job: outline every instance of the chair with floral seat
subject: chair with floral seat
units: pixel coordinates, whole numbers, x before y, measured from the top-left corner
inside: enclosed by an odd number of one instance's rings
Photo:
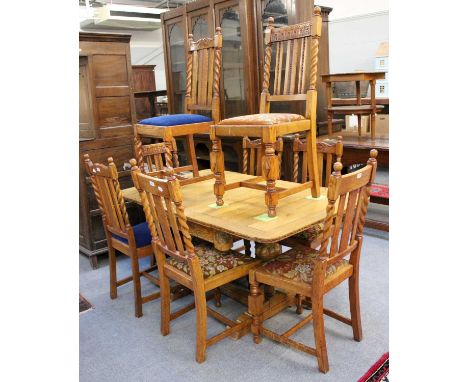
[[[363,230],[369,199],[371,185],[374,179],[377,167],[377,152],[374,148],[365,167],[355,172],[341,176],[342,163],[336,162],[328,187],[328,202],[322,240],[319,251],[308,247],[297,246],[250,272],[249,277],[250,286],[249,311],[252,316],[252,330],[254,342],[259,344],[262,335],[317,357],[320,372],[326,373],[329,369],[324,327],[324,314],[351,326],[353,331],[354,340],[362,341],[362,331],[360,315],[359,282],[359,272],[360,256],[363,240]],[[312,310],[311,314],[280,335],[263,326],[263,294],[260,284],[282,289],[288,293],[310,297]],[[350,319],[323,307],[324,295],[345,280],[348,280],[350,309]],[[292,339],[291,336],[312,320],[316,348],[311,347]]]
[[[102,214],[102,218],[108,246],[110,282],[110,295],[111,299],[117,298],[117,288],[133,280],[135,312],[135,316],[140,318],[143,314],[142,305],[159,297],[160,291],[146,296],[142,296],[140,279],[142,275],[155,285],[159,286],[159,279],[149,273],[157,269],[152,258],[152,264],[148,269],[140,270],[139,265],[139,259],[153,256],[153,249],[151,245],[151,234],[146,222],[131,226],[119,184],[117,168],[112,158],[108,158],[108,166],[92,162],[86,153],[84,157],[86,171],[90,178],[97,202]],[[129,257],[131,261],[132,275],[117,281],[116,250]]]
[[[319,179],[322,181],[321,186],[326,187],[328,186],[330,176],[332,172],[332,165],[336,162],[341,162],[343,154],[343,143],[341,135],[331,139],[327,138],[317,142],[317,150],[319,174]],[[307,148],[306,141],[300,138],[299,134],[296,134],[293,143],[293,181],[298,183],[299,177],[299,168],[301,168],[301,177],[300,179],[302,183],[306,182],[308,178],[307,163]],[[323,231],[323,222],[320,222],[305,230],[285,240],[282,244],[288,246],[303,245],[315,248],[320,245],[321,239],[321,235]],[[302,162],[300,159],[302,153]]]
[[[318,176],[316,145],[316,128],[317,94],[316,85],[318,69],[318,47],[322,24],[321,11],[319,7],[315,7],[311,21],[279,28],[273,28],[274,19],[270,16],[265,33],[265,59],[262,91],[260,97],[260,114],[241,116],[225,119],[211,126],[210,135],[213,144],[210,156],[210,165],[215,177],[214,192],[217,206],[223,206],[224,202],[223,197],[225,192],[240,187],[264,190],[268,218],[276,218],[276,210],[279,200],[309,188],[314,199],[320,197],[320,184]],[[226,184],[224,170],[224,156],[221,144],[221,137],[234,137],[260,138],[263,147],[262,174],[244,181]],[[275,186],[279,176],[279,159],[275,152],[275,145],[278,137],[299,132],[305,132],[308,146],[309,175],[310,181],[287,189]],[[296,102],[305,101],[305,115],[286,113],[270,113],[270,102]],[[273,86],[270,86],[271,66],[275,68]],[[272,48],[276,49],[276,54],[272,54]],[[259,184],[265,180],[267,184]]]
[[[221,28],[217,26],[214,38],[203,38],[197,41],[193,41],[193,35],[189,35],[187,58],[187,70],[185,104],[186,113],[160,116],[142,120],[134,126],[135,134],[135,155],[138,160],[142,157],[140,150],[142,146],[141,139],[145,137],[160,139],[168,146],[169,152],[166,158],[166,162],[169,167],[176,168],[180,171],[193,171],[193,181],[200,181],[213,178],[213,174],[200,175],[196,158],[193,134],[208,133],[211,125],[218,122],[220,118],[220,102],[219,95],[222,40]],[[178,152],[175,143],[174,137],[186,137],[187,165],[179,166]],[[200,114],[194,114],[195,111],[200,112],[209,112],[211,117]]]
[[[193,244],[184,210],[179,181],[174,175],[173,169],[168,170],[166,178],[155,178],[142,173],[137,164],[136,160],[132,159],[132,178],[141,198],[146,218],[152,237],[152,243],[156,256],[161,283],[161,332],[164,336],[170,333],[170,321],[195,308],[196,310],[196,361],[201,363],[205,360],[206,348],[222,339],[247,327],[248,321],[238,323],[224,316],[207,306],[207,292],[214,291],[221,286],[248,275],[249,271],[260,265],[261,261],[233,250],[222,252],[215,249],[211,243]],[[173,280],[193,291],[195,302],[174,312],[170,312],[169,280]],[[225,330],[211,338],[207,338],[206,328],[208,314],[229,327]]]

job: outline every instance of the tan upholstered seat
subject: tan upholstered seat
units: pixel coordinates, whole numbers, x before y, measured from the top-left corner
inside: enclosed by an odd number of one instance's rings
[[[256,114],[240,116],[231,118],[225,119],[218,123],[218,125],[270,125],[300,121],[306,119],[301,115],[297,114],[285,113],[262,113],[260,114]]]
[[[195,245],[195,253],[199,258],[204,278],[210,277],[236,267],[242,265],[255,261],[255,259],[241,253],[231,250],[227,252],[221,252],[209,245],[202,245]],[[188,264],[184,262],[178,261],[174,258],[170,257],[168,261],[169,264],[190,275],[190,270]]]
[[[323,231],[323,223],[317,223],[311,227],[306,230],[299,233],[293,236],[293,237],[298,239],[303,240],[310,242],[316,240]]]
[[[255,273],[267,273],[282,277],[298,282],[310,283],[312,280],[312,275],[316,259],[319,255],[319,252],[313,249],[296,247],[280,255],[273,260],[256,269]],[[326,277],[331,275],[343,267],[351,267],[347,260],[343,259],[328,267],[326,273]]]

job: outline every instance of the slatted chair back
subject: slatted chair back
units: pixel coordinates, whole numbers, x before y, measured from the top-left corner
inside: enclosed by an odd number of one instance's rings
[[[357,249],[359,252],[362,241],[362,236],[366,213],[369,201],[370,189],[376,173],[377,165],[377,150],[373,149],[370,154],[370,157],[365,167],[355,172],[342,176],[341,172],[343,165],[339,162],[334,163],[334,169],[328,187],[328,197],[327,214],[324,222],[323,233],[323,237],[320,248],[320,256],[327,259],[327,265],[331,265],[339,261],[352,252]],[[338,200],[338,207],[334,206]]]
[[[198,257],[196,256],[183,206],[181,190],[179,182],[171,168],[166,171],[168,177],[162,178],[155,178],[142,173],[134,158],[130,162],[132,165],[132,178],[135,186],[140,194],[141,200],[147,223],[151,233],[153,246],[155,253],[158,251],[175,259],[189,264],[192,272],[192,277],[201,283],[203,279]],[[197,268],[195,271],[193,267]]]
[[[327,187],[332,171],[332,166],[334,162],[341,162],[343,154],[343,141],[341,136],[339,136],[334,139],[325,139],[316,143],[318,161],[319,179],[323,182],[320,186]],[[304,183],[308,180],[307,155],[307,143],[305,139],[301,140],[299,134],[296,134],[293,143],[293,181],[298,183],[299,175],[299,164],[301,161],[301,182]],[[302,155],[302,161],[299,159]]]
[[[134,141],[136,158],[138,165],[143,172],[147,174],[151,173],[155,171],[159,171],[164,170],[164,167],[172,167],[172,156],[171,151],[164,142],[152,144],[143,145],[140,138],[135,137]],[[173,144],[175,144],[175,140],[174,140]]]
[[[251,140],[247,137],[243,137],[243,173],[253,175],[262,175],[262,159],[264,155],[264,151],[265,149],[262,145],[262,139]],[[283,147],[283,140],[280,136],[276,141],[275,148],[275,152],[278,157],[279,165],[279,172],[281,175],[281,166]]]
[[[93,163],[90,159],[88,154],[84,154],[84,158],[86,171],[90,178],[97,202],[103,216],[103,220],[108,230],[112,233],[124,238],[128,239],[128,230],[132,232],[131,227],[127,213],[123,196],[119,185],[117,168],[112,157],[108,157],[108,166],[98,163]]]
[[[186,101],[186,109],[187,113],[192,113],[195,111],[211,111],[213,121],[216,123],[220,121],[220,101],[219,97],[220,75],[221,60],[222,40],[221,28],[217,26],[214,38],[203,38],[193,42],[193,35],[189,33],[189,38],[188,42],[189,48],[187,60]]]
[[[260,113],[268,113],[270,108],[270,102],[282,102],[302,100],[306,101],[306,118],[315,118],[316,108],[316,93],[315,96],[318,67],[318,50],[322,24],[321,11],[319,7],[315,7],[312,20],[299,24],[277,28],[273,27],[274,18],[270,17],[265,32],[265,52],[264,73],[260,107]],[[272,94],[270,94],[270,84],[272,53],[274,47],[276,51],[274,65],[274,78]]]

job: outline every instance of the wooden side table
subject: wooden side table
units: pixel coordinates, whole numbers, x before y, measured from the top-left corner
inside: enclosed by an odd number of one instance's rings
[[[382,105],[377,105],[375,95],[375,86],[376,80],[385,78],[385,72],[356,72],[354,73],[350,73],[330,74],[322,75],[322,80],[326,85],[327,95],[328,133],[329,137],[333,134],[332,127],[333,114],[347,115],[356,114],[358,117],[358,133],[360,137],[362,135],[361,128],[361,115],[370,115],[371,139],[375,139],[375,116],[377,112],[384,108]],[[350,82],[352,81],[356,83],[356,103],[351,105],[346,105],[334,106],[332,102],[332,82]],[[369,81],[371,90],[370,103],[371,104],[363,103],[361,97],[361,92],[360,81]]]

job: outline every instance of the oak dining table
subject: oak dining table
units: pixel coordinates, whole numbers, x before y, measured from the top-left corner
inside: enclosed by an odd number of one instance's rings
[[[256,256],[266,260],[278,256],[281,252],[281,241],[322,221],[326,217],[327,196],[327,188],[322,187],[319,198],[313,198],[309,188],[285,198],[284,203],[277,206],[277,217],[270,218],[265,212],[264,191],[250,188],[238,188],[231,190],[224,195],[224,206],[216,206],[216,200],[213,190],[214,179],[209,179],[181,186],[185,211],[191,235],[213,243],[217,250],[226,251],[232,248],[234,243],[242,239],[255,242]],[[265,319],[274,315],[295,303],[294,296],[278,293],[266,294]],[[246,305],[248,301],[248,290],[237,284],[231,284],[223,288],[222,293]],[[242,182],[252,178],[251,175],[235,172],[225,171],[226,183]],[[123,197],[128,201],[141,204],[140,196],[135,187],[122,190]],[[278,180],[275,186],[286,189],[296,187],[297,183],[286,181]],[[246,312],[236,320],[251,320],[250,313]],[[234,334],[234,338],[238,338],[249,331],[247,326],[244,332]],[[200,170],[200,175],[209,174],[211,170]],[[261,251],[262,246],[269,246],[269,251]],[[258,253],[268,253],[268,257],[259,256]]]

